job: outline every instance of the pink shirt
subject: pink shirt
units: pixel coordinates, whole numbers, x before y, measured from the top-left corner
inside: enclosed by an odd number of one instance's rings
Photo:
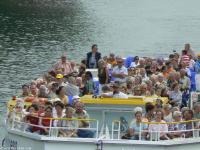
[[[53,68],[55,72],[62,73],[60,74],[66,75],[72,72],[73,71],[71,65],[71,63],[69,62],[63,63],[60,61],[53,67],[55,68]]]

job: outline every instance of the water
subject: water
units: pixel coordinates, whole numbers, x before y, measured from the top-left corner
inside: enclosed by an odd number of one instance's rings
[[[112,51],[119,55],[128,56],[126,55],[167,56],[174,48],[178,51],[182,50],[184,42],[190,42],[197,53],[200,47],[199,41],[200,37],[199,27],[200,25],[200,0],[107,0],[0,0],[0,100],[6,100],[17,92],[21,85],[39,76],[50,68],[60,56],[63,52],[67,52],[69,60],[79,61],[85,57],[85,53],[90,50],[90,46],[94,43],[99,44],[99,49],[104,55]]]

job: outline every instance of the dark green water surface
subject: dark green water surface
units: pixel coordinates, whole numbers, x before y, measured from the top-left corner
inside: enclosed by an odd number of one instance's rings
[[[63,52],[67,52],[69,60],[79,61],[85,57],[85,53],[90,50],[90,46],[96,42],[99,46],[99,50],[104,54],[108,54],[112,51],[119,55],[126,56],[130,55],[160,56],[166,57],[173,49],[180,51],[186,41],[191,43],[196,52],[200,51],[200,1],[198,0],[0,0],[0,100],[6,100],[20,90],[21,84],[28,82],[39,76],[50,68],[60,56]]]

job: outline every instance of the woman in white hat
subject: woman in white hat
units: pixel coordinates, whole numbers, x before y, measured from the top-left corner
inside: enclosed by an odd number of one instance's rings
[[[129,131],[128,131],[130,135],[131,139],[135,140],[139,140],[139,138],[140,132],[142,132],[141,136],[143,136],[140,138],[145,139],[146,133],[141,131],[140,130],[140,129],[143,130],[147,130],[148,127],[147,124],[142,123],[142,109],[141,107],[137,107],[134,109],[134,113],[135,117],[131,123],[129,129]]]

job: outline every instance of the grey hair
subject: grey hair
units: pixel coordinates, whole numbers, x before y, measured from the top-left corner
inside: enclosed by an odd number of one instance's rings
[[[178,115],[182,115],[182,112],[178,111],[176,111],[173,113],[173,117],[177,117]]]

